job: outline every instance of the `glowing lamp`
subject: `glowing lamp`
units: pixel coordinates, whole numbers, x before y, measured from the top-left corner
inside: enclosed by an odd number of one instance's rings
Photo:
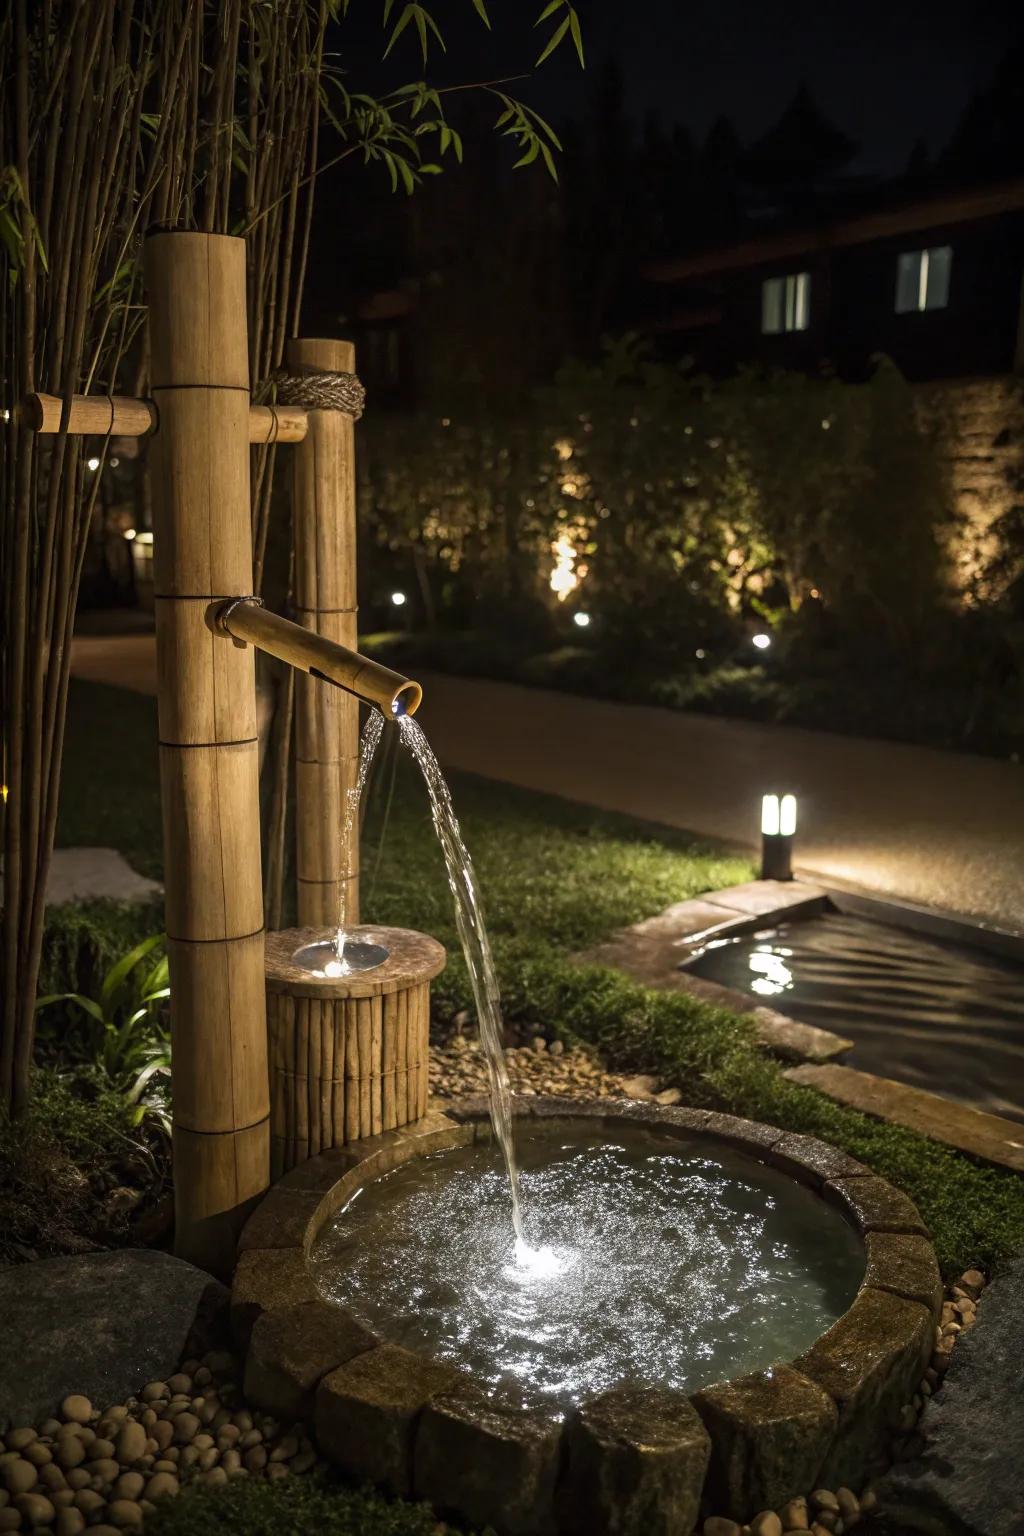
[[[794,794],[766,794],[762,798],[761,824],[762,844],[761,879],[787,881],[792,879],[792,847],[797,821],[797,803]]]
[[[402,591],[394,591],[391,595],[391,601],[394,606],[399,607],[404,605],[407,601],[406,594]]]
[[[584,628],[588,627],[591,621],[589,613],[579,611],[574,614],[574,623],[579,627]]]
[[[753,635],[751,643],[759,650],[765,650],[771,646],[771,636],[764,632],[760,632]]]

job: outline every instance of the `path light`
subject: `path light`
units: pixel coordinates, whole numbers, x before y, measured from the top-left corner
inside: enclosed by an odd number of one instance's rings
[[[770,647],[772,641],[770,635],[764,632],[760,632],[752,635],[752,643],[758,650],[765,650]]]
[[[87,460],[87,468],[92,472],[98,471],[100,464],[100,459],[97,457],[92,457]]]
[[[797,802],[794,794],[767,794],[762,797],[761,829],[762,835],[761,879],[787,881],[792,879],[792,847],[797,821]]]
[[[391,601],[394,606],[399,607],[405,604],[407,600],[406,594],[402,591],[394,591],[391,595]]]
[[[581,628],[585,628],[589,626],[591,621],[589,613],[578,611],[573,615],[574,623]]]

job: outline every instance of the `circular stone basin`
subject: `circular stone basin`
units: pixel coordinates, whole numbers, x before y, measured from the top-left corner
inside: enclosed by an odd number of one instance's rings
[[[414,1159],[363,1187],[325,1223],[308,1257],[313,1278],[323,1298],[345,1307],[387,1340],[468,1371],[503,1399],[559,1412],[624,1381],[660,1384],[687,1392],[794,1358],[811,1345],[850,1305],[864,1276],[865,1246],[840,1211],[785,1174],[725,1145],[674,1138],[653,1125],[551,1119],[517,1124],[524,1220],[531,1251],[517,1254],[512,1233],[507,1179],[496,1147],[479,1143]]]

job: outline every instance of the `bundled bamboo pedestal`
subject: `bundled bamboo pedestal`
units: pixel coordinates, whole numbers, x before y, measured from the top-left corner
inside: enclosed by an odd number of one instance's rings
[[[389,950],[389,958],[375,969],[335,978],[314,976],[293,963],[294,951],[324,936],[324,930],[292,929],[269,933],[266,940],[266,980],[271,1113],[271,1169],[273,1178],[321,1151],[407,1124],[425,1115],[427,1104],[429,1048],[429,984],[447,962],[444,947],[428,936],[399,928],[354,929],[351,936],[381,944]]]

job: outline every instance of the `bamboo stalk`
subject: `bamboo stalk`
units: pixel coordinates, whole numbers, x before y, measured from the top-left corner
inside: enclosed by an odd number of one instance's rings
[[[358,1081],[360,1068],[358,1025],[358,999],[348,999],[345,1004],[346,1030],[345,1132],[347,1142],[358,1141],[360,1134],[359,1089]]]
[[[393,1129],[398,1125],[396,1099],[397,1042],[398,1006],[397,993],[391,992],[383,996],[381,1059],[382,1085],[382,1129],[387,1130]]]
[[[253,602],[228,602],[213,609],[212,616],[217,625],[234,638],[247,641],[301,671],[346,689],[378,707],[390,718],[397,708],[412,715],[421,703],[422,690],[419,684],[370,659],[270,612]]]
[[[298,998],[296,1002],[296,1042],[295,1046],[296,1070],[293,1086],[296,1113],[295,1156],[298,1163],[309,1157],[309,1102],[308,1077],[310,1014],[310,998]]]
[[[430,1009],[428,984],[422,984],[415,988],[419,1031],[418,1045],[419,1049],[417,1108],[417,1118],[421,1118],[426,1114],[429,1082],[429,1025]]]
[[[334,1005],[331,999],[322,999],[319,1004],[320,1012],[320,1051],[319,1074],[321,1148],[333,1146],[332,1083],[334,1068],[334,1038],[333,1019]]]
[[[320,1036],[321,1003],[319,999],[311,999],[308,1004],[309,1018],[308,1052],[306,1085],[307,1089],[309,1121],[309,1156],[316,1156],[321,1149],[320,1074],[321,1049]]]
[[[340,922],[342,907],[346,924],[358,923],[358,827],[352,829],[352,847],[341,849],[340,839],[346,818],[346,791],[356,780],[359,749],[358,703],[354,697],[318,686],[313,678],[299,677],[296,698],[296,866],[299,925],[319,926]],[[310,409],[306,439],[293,455],[293,529],[295,564],[294,600],[303,626],[353,649],[357,639],[355,470],[354,465],[354,420],[343,412]],[[355,367],[354,347],[343,341],[296,339],[288,344],[288,365],[294,370],[353,372]],[[331,860],[329,872],[322,867],[329,846]]]
[[[369,1136],[372,1130],[371,1089],[370,1075],[373,1069],[372,1042],[372,1022],[373,998],[360,998],[356,1000],[360,1074],[358,1083],[360,1136]]]
[[[243,650],[234,659],[214,652],[183,615],[180,625],[174,612],[201,606],[212,593],[251,590],[248,419],[244,243],[229,237],[180,232],[153,234],[146,244],[146,272],[150,296],[153,393],[159,404],[160,427],[153,440],[155,583],[166,611],[157,628],[167,923],[170,942],[172,1036],[179,1065],[174,1094],[176,1249],[184,1257],[225,1277],[231,1271],[239,1226],[269,1181],[269,1094],[262,938],[262,907],[254,666]],[[203,981],[215,964],[242,980],[248,1003],[245,1013],[224,1012]],[[186,1028],[189,1073],[182,1082],[178,1044]],[[181,999],[190,999],[187,1022]]]
[[[339,1146],[346,1142],[345,1113],[346,1012],[344,1000],[337,997],[332,1003],[332,1010],[334,1041],[332,1093],[332,1124],[334,1145]]]
[[[155,430],[158,423],[158,409],[154,400],[124,396],[75,394],[71,397],[66,428],[68,436],[88,435],[139,438]],[[301,406],[270,405],[249,405],[249,444],[300,443],[307,437],[307,411]],[[20,424],[38,435],[55,435],[61,431],[63,398],[55,395],[36,392],[23,398],[20,409]]]
[[[370,1102],[371,1134],[378,1135],[382,1130],[382,1043],[383,999],[378,996],[368,1000],[371,1014],[370,1023]]]
[[[410,1119],[408,1103],[409,1059],[408,1014],[408,992],[403,990],[397,995],[396,1068],[396,1091],[397,1125],[405,1125]]]
[[[285,1005],[282,1011],[282,1076],[284,1087],[285,1116],[282,1129],[285,1146],[285,1168],[290,1169],[296,1162],[296,1132],[295,1073],[297,1018],[296,1000],[291,995],[285,995]]]

